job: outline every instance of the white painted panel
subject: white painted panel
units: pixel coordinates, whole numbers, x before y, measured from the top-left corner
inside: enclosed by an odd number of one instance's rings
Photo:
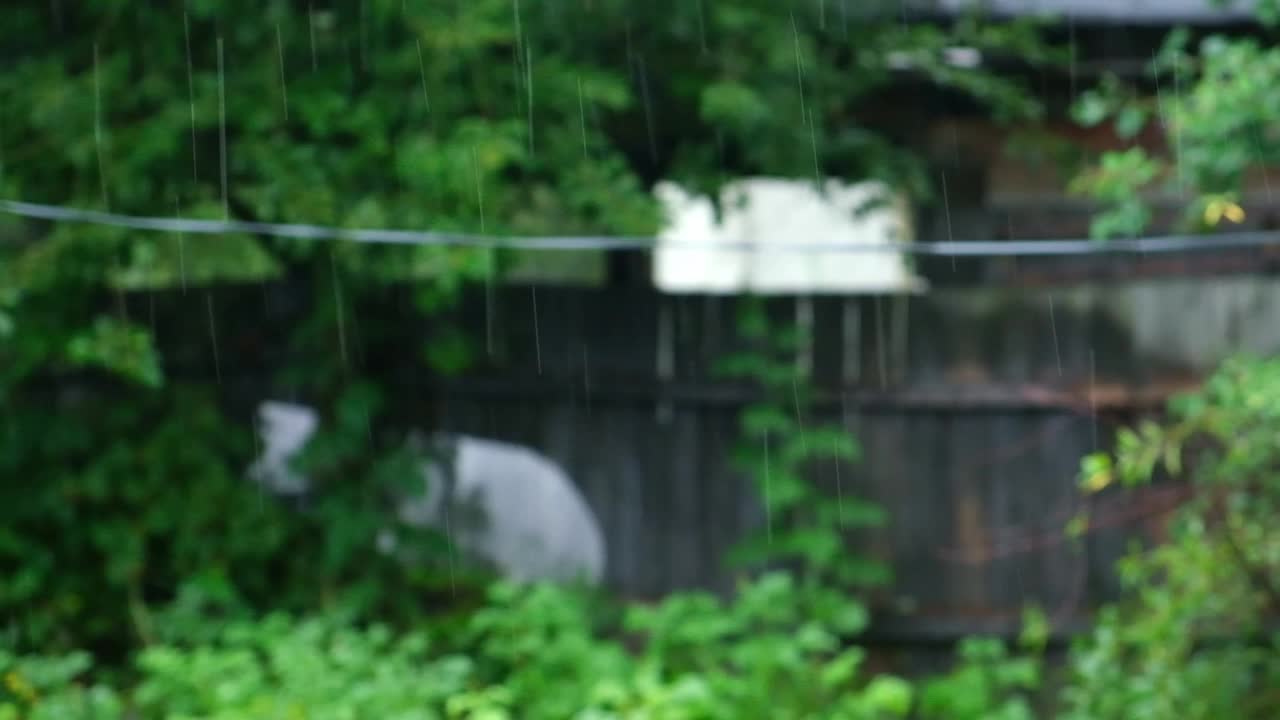
[[[654,284],[662,291],[672,293],[741,293],[776,294],[909,292],[921,289],[924,283],[910,271],[903,253],[890,251],[860,252],[814,249],[813,245],[861,243],[884,246],[911,241],[911,227],[905,202],[882,183],[847,184],[834,180],[826,181],[820,193],[810,181],[754,177],[728,184],[721,190],[719,219],[709,198],[693,195],[672,183],[659,183],[654,192],[666,212],[667,224],[660,235],[653,266]],[[725,247],[739,242],[756,246],[752,250]],[[786,245],[810,247],[784,249]]]

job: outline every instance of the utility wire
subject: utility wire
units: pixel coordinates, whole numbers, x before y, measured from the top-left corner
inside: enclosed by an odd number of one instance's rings
[[[872,244],[846,241],[767,243],[737,241],[695,242],[684,240],[661,240],[651,237],[602,236],[509,236],[405,230],[353,229],[330,226],[136,216],[51,205],[0,199],[0,212],[54,222],[69,222],[159,232],[214,235],[240,233],[304,240],[334,240],[373,244],[463,246],[548,251],[594,250],[688,250],[705,251],[844,253],[900,253],[910,255],[957,257],[1082,256],[1179,253],[1280,246],[1280,232],[1254,231],[1212,235],[1173,235],[1103,241],[1080,239],[1004,241],[952,241]]]

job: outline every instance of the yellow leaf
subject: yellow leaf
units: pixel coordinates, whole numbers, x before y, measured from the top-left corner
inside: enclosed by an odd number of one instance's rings
[[[1238,203],[1223,197],[1216,197],[1206,203],[1204,211],[1204,219],[1207,225],[1216,225],[1224,218],[1235,224],[1243,222],[1246,215],[1244,210]]]
[[[1100,470],[1090,475],[1084,479],[1081,485],[1087,492],[1094,493],[1098,492],[1107,487],[1112,481],[1112,476],[1110,472],[1106,470]]]
[[[33,705],[38,699],[38,694],[35,689],[28,681],[15,671],[11,671],[6,674],[4,679],[6,687],[16,696]]]
[[[1204,213],[1204,220],[1209,225],[1217,225],[1224,213],[1224,209],[1222,201],[1218,200],[1213,200],[1206,205]]]

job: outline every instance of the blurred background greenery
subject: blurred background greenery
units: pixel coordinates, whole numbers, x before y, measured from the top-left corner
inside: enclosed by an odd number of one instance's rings
[[[1280,709],[1280,669],[1270,623],[1280,602],[1280,541],[1274,526],[1280,369],[1272,359],[1236,359],[1164,416],[1120,435],[1115,453],[1085,458],[1082,493],[1170,474],[1200,488],[1161,547],[1139,549],[1117,569],[1130,592],[1081,636],[1064,665],[1045,665],[1046,618],[1029,610],[1021,643],[975,638],[961,645],[952,671],[915,678],[870,663],[856,638],[868,621],[860,592],[892,581],[880,566],[843,545],[844,513],[869,526],[887,521],[872,503],[836,509],[805,475],[818,447],[855,461],[858,444],[839,429],[799,423],[807,378],[791,376],[789,354],[806,339],[749,306],[736,326],[745,348],[724,370],[761,387],[763,400],[742,413],[740,470],[785,492],[765,498],[782,523],[778,535],[745,543],[739,560],[754,568],[731,598],[689,591],[646,606],[575,587],[517,586],[446,566],[447,540],[426,530],[411,536],[430,560],[409,567],[373,551],[385,493],[412,478],[421,459],[397,442],[397,386],[333,343],[356,320],[365,345],[415,348],[423,372],[450,373],[482,362],[483,334],[446,314],[463,292],[502,277],[511,254],[467,247],[354,245],[238,235],[201,239],[79,224],[38,224],[0,215],[0,718],[885,718],[1273,718]],[[735,177],[758,175],[886,180],[924,204],[936,199],[935,174],[917,142],[891,123],[864,119],[899,83],[889,58],[907,56],[927,84],[956,94],[999,122],[1033,125],[1046,115],[1038,96],[1016,75],[947,61],[946,49],[961,46],[1060,72],[1073,58],[1047,23],[963,17],[904,22],[899,4],[700,0],[246,2],[17,1],[5,6],[0,32],[0,197],[133,214],[507,234],[654,234],[663,220],[648,188],[668,177],[707,192]],[[1092,232],[1100,240],[1144,234],[1153,224],[1146,191],[1167,182],[1188,196],[1184,225],[1198,233],[1238,221],[1245,172],[1280,157],[1280,50],[1267,42],[1275,10],[1263,2],[1253,36],[1172,32],[1149,72],[1180,83],[1174,97],[1112,77],[1082,90],[1074,119],[1131,138],[1157,124],[1178,137],[1173,161],[1134,146],[1085,158],[1073,187],[1101,204]],[[283,279],[310,290],[298,321],[280,341],[279,383],[315,399],[328,423],[303,462],[324,493],[311,512],[293,512],[243,480],[255,443],[215,365],[214,378],[170,377],[167,351],[209,347],[215,290]],[[209,318],[187,318],[178,337],[157,338],[154,301],[167,293],[207,293]],[[402,316],[381,312],[390,288],[408,288],[413,306]],[[407,330],[434,317],[430,338]]]

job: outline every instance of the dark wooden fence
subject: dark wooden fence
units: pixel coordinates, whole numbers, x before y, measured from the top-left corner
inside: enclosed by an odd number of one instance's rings
[[[1115,421],[1114,407],[1090,407],[1089,378],[1097,389],[1099,361],[1110,371],[1127,370],[1123,351],[1104,320],[1063,310],[1037,317],[1011,307],[965,323],[942,298],[777,299],[771,305],[782,315],[809,304],[816,339],[811,358],[819,387],[818,419],[843,423],[864,447],[862,462],[839,469],[845,489],[883,504],[892,519],[887,529],[860,537],[848,550],[878,556],[893,567],[896,582],[878,601],[888,613],[930,618],[936,628],[960,621],[965,628],[1007,629],[1026,603],[1039,603],[1065,620],[1115,591],[1111,569],[1138,519],[1109,518],[1079,543],[1068,542],[1063,529],[1084,504],[1075,486],[1081,456],[1105,444]],[[710,370],[732,337],[733,299],[542,289],[537,291],[538,318],[535,332],[531,291],[511,292],[502,299],[503,370],[455,379],[441,386],[438,425],[465,432],[508,439],[538,448],[560,462],[580,484],[607,531],[610,586],[633,596],[654,597],[675,588],[728,588],[733,580],[722,559],[733,544],[764,522],[755,490],[727,464],[736,438],[736,414],[752,398],[750,390],[716,377]]]
[[[1176,485],[1102,494],[1086,501],[1075,487],[1080,458],[1107,445],[1116,425],[1158,407],[1169,392],[1190,386],[1216,359],[1236,348],[1276,349],[1280,336],[1265,319],[1280,308],[1280,286],[1265,277],[1237,276],[1034,289],[955,288],[914,297],[780,298],[769,301],[773,313],[811,323],[815,342],[809,357],[819,390],[816,414],[845,425],[864,447],[862,462],[839,468],[844,489],[883,504],[891,518],[887,528],[851,539],[849,551],[880,557],[894,569],[894,585],[876,596],[880,631],[907,640],[928,640],[968,633],[1012,631],[1025,603],[1039,603],[1063,628],[1080,621],[1090,608],[1118,591],[1113,566],[1132,540],[1159,532],[1160,519],[1181,497]],[[734,579],[723,563],[725,551],[764,520],[755,490],[729,466],[738,411],[753,398],[750,389],[716,377],[713,363],[733,342],[734,298],[662,296],[647,289],[504,288],[489,307],[480,296],[469,298],[453,320],[481,339],[478,366],[457,378],[428,377],[418,363],[420,345],[432,336],[428,329],[404,324],[401,361],[362,370],[390,378],[413,422],[527,444],[565,466],[600,517],[608,542],[608,584],[625,595],[649,599],[678,588],[729,589]],[[242,400],[289,393],[261,382],[278,334],[262,330],[299,301],[290,289],[222,288],[213,299],[216,308],[257,304],[255,315],[218,310],[224,389]],[[207,317],[202,294],[164,299],[190,322]],[[1090,528],[1078,541],[1067,538],[1065,527],[1082,509],[1089,512]],[[495,322],[493,354],[482,343],[488,316]],[[196,367],[199,351],[190,348],[173,361]],[[347,343],[359,344],[359,328],[347,327]]]

